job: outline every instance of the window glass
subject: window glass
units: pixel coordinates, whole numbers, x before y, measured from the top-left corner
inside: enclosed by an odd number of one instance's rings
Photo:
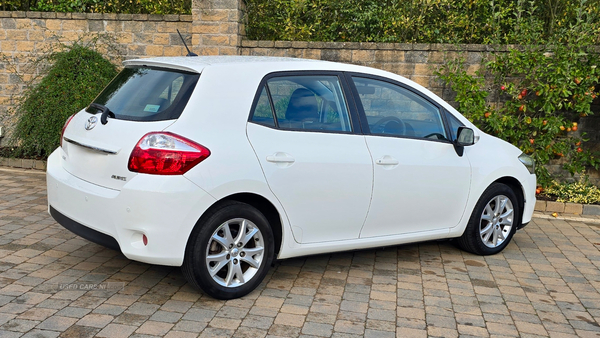
[[[254,122],[265,125],[271,126],[275,126],[275,124],[273,116],[273,112],[271,107],[266,89],[263,87],[259,98],[251,119]]]
[[[419,96],[402,87],[382,81],[357,77],[353,78],[372,134],[388,135],[438,139],[447,139],[439,109]]]
[[[447,112],[446,116],[448,117],[448,121],[450,126],[451,134],[451,139],[452,141],[456,140],[458,128],[462,126],[464,126],[464,124],[457,119],[453,114]]]
[[[350,132],[352,130],[346,102],[344,98],[338,76],[285,76],[272,78],[267,81],[268,88],[270,93],[279,127],[283,129]]]
[[[167,69],[160,69],[144,67],[127,67],[119,73],[93,102],[109,108],[115,115],[116,119],[143,121],[158,121],[178,118],[184,109],[199,78],[199,74]],[[86,110],[93,114],[99,113],[97,108],[90,106]]]

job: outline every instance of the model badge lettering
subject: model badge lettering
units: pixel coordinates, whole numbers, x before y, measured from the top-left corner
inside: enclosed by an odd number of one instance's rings
[[[114,175],[111,175],[111,178],[114,179],[124,181],[126,181],[126,177]]]
[[[90,130],[94,128],[97,123],[97,119],[98,120],[96,116],[92,116],[86,121],[85,125],[85,129],[88,130]]]

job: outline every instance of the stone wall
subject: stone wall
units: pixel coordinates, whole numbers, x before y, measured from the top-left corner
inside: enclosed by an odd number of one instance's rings
[[[296,57],[351,63],[383,69],[406,77],[426,87],[449,102],[453,102],[453,92],[434,76],[434,71],[447,59],[455,58],[460,54],[464,57],[468,72],[472,74],[479,68],[483,55],[492,48],[482,45],[414,44],[386,43],[357,43],[282,41],[245,41],[244,15],[245,9],[243,0],[192,0],[192,15],[149,15],[19,12],[0,12],[0,127],[10,132],[16,118],[8,112],[22,90],[24,83],[37,74],[39,70],[31,67],[31,62],[44,52],[62,43],[68,43],[80,39],[87,40],[98,34],[102,34],[114,40],[117,50],[107,54],[117,65],[124,59],[155,56],[171,56],[187,54],[176,31],[180,30],[194,52],[200,55],[258,55]],[[600,152],[600,106],[596,106],[597,115],[580,120],[580,131],[586,132],[591,141],[587,144]],[[556,163],[551,169],[560,172],[560,164]],[[0,146],[6,143],[6,138],[0,138]],[[600,184],[600,175],[594,172],[594,176]]]
[[[472,74],[480,68],[481,59],[488,47],[483,45],[418,44],[388,43],[362,43],[328,42],[255,41],[243,40],[240,51],[241,55],[292,57],[323,60],[357,64],[381,69],[401,75],[414,81],[431,90],[438,95],[447,99],[452,99],[452,94],[450,90],[445,90],[444,84],[434,75],[434,71],[443,64],[445,57],[450,59],[458,57],[459,53],[464,57],[468,72]]]
[[[113,62],[120,64],[123,59],[154,56],[167,56],[186,55],[185,49],[176,31],[178,28],[191,43],[192,15],[141,15],[119,14],[77,13],[8,12],[0,12],[0,125],[9,133],[15,122],[15,117],[9,111],[26,83],[40,71],[39,66],[34,66],[34,61],[47,51],[55,50],[61,43],[66,44],[76,41],[86,42],[100,34],[111,40],[115,49],[107,53]],[[6,142],[7,137],[0,139],[0,145]]]

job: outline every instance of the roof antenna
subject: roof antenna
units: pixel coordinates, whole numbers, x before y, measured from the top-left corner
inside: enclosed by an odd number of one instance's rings
[[[178,29],[176,29],[184,45],[188,52],[189,53],[185,56],[198,56],[198,55],[192,52],[191,52],[186,43],[184,39]]]

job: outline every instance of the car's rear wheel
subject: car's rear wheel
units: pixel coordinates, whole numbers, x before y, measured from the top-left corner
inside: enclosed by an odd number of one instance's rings
[[[480,255],[492,255],[500,252],[508,245],[514,234],[518,225],[520,218],[520,206],[515,194],[511,188],[504,184],[498,183],[494,183],[483,193],[476,205],[463,235],[458,239],[457,243],[463,250]]]
[[[257,287],[264,278],[272,262],[274,250],[272,231],[266,218],[259,210],[245,203],[230,201],[222,204],[205,216],[190,237],[182,269],[184,275],[190,284],[201,289],[212,297],[219,299],[229,299],[241,297],[249,293]]]

